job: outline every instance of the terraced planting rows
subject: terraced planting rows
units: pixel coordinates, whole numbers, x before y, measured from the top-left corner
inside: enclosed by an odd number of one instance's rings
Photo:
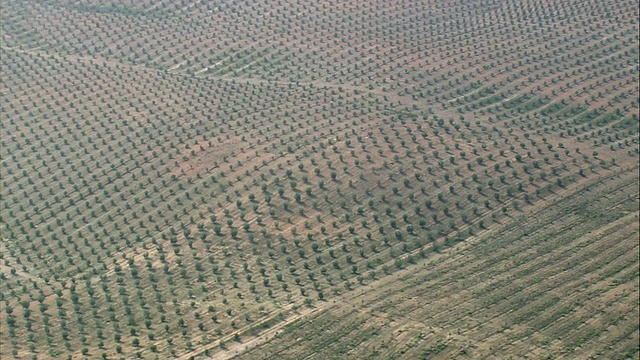
[[[265,345],[243,354],[242,358],[296,358],[310,356],[321,358],[450,358],[550,357],[555,358],[635,358],[638,350],[637,306],[638,290],[638,204],[637,175],[634,169],[621,172],[618,176],[589,182],[576,191],[566,192],[555,202],[538,206],[520,217],[508,221],[503,228],[484,232],[477,237],[440,253],[433,253],[416,264],[370,285],[318,306],[319,311],[287,326]]]
[[[555,261],[574,267],[595,254],[616,265],[607,270],[624,272],[619,289],[638,273],[629,272],[632,225],[595,239],[566,228],[549,234],[546,219],[528,226],[548,234],[549,244],[529,235],[497,252],[483,243],[488,232],[513,231],[510,226],[543,206],[558,214],[572,210],[557,200],[598,180],[622,176],[629,182],[612,185],[612,197],[621,199],[634,192],[631,175],[638,165],[638,51],[636,1],[590,1],[556,4],[521,1],[335,3],[126,2],[4,1],[0,21],[3,31],[0,53],[1,75],[1,254],[0,358],[86,358],[230,356],[245,347],[258,349],[291,321],[313,315],[317,325],[348,318],[359,338],[375,339],[398,324],[366,318],[370,312],[326,305],[361,294],[382,299],[377,283],[431,261],[445,272],[417,289],[421,296],[399,302],[403,294],[385,296],[390,303],[364,305],[413,320],[409,334],[416,329],[465,329],[469,334],[454,340],[443,332],[429,333],[401,356],[452,355],[459,349],[504,341],[505,316],[527,325],[531,314],[550,306],[563,315],[563,276],[554,281],[533,271],[539,267],[555,274]],[[316,352],[350,354],[369,340],[340,343],[322,350],[339,333],[318,336]],[[582,212],[553,221],[595,230],[619,218],[587,218]],[[579,323],[582,313],[563,324],[554,313],[539,321],[546,326]],[[401,350],[388,342],[406,335],[385,333],[382,355]],[[537,335],[529,329],[513,329],[515,339]],[[496,350],[496,354],[524,353],[520,345]],[[460,278],[470,267],[485,278]],[[486,296],[488,304],[469,304],[475,296]],[[572,344],[591,343],[578,332]],[[493,349],[469,350],[471,354],[490,355]],[[421,302],[435,294],[442,294],[442,301]],[[624,344],[611,354],[634,351]],[[575,246],[586,247],[581,256],[572,254]],[[592,304],[601,304],[594,287]],[[538,344],[543,353],[560,353]],[[449,309],[453,297],[462,303]],[[584,272],[600,271],[585,264]],[[523,285],[538,289],[523,293]]]

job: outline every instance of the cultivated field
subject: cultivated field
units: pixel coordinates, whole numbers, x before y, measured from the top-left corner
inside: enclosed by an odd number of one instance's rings
[[[564,192],[553,203],[534,207],[524,214],[506,222],[502,228],[485,232],[448,251],[429,255],[427,259],[372,284],[319,305],[317,311],[288,326],[268,343],[246,354],[243,358],[351,358],[355,359],[444,357],[449,358],[636,358],[639,339],[638,326],[638,198],[637,175],[636,171],[622,171],[611,178],[590,180],[581,190]]]
[[[257,1],[9,1],[0,2],[1,126],[0,358],[68,358],[373,358],[638,358],[638,131],[638,1],[377,1],[373,2]]]

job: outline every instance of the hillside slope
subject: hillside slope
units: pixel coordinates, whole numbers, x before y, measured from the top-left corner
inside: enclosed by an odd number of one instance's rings
[[[268,336],[290,328],[317,329],[297,320],[308,317],[336,325],[348,339],[354,325],[377,332],[399,326],[385,319],[373,324],[366,314],[378,308],[395,308],[419,327],[444,329],[405,356],[436,352],[449,356],[470,343],[469,356],[564,353],[553,346],[578,348],[580,343],[617,356],[637,356],[637,349],[626,345],[605,349],[610,340],[637,338],[637,332],[604,334],[602,324],[583,325],[590,335],[553,344],[541,344],[563,329],[532,323],[533,306],[550,307],[541,322],[577,325],[585,309],[601,309],[599,269],[586,268],[586,290],[595,293],[572,313],[572,299],[561,300],[562,292],[580,290],[580,275],[571,273],[576,284],[542,281],[533,270],[560,276],[558,263],[597,255],[595,264],[609,261],[622,251],[635,252],[633,216],[595,205],[601,216],[580,212],[562,199],[601,181],[622,209],[634,212],[638,166],[638,1],[457,1],[291,2],[38,0],[2,2],[0,56],[0,238],[0,358],[186,358],[233,352],[253,341],[248,356],[279,352],[282,345],[299,354],[345,357],[353,345],[312,333],[318,341],[265,342]],[[429,303],[405,299],[389,281],[397,274],[423,273],[426,264],[443,273],[415,288]],[[624,297],[637,295],[637,259],[622,254],[611,290]],[[538,335],[536,348],[505,347],[506,338],[523,339]],[[386,343],[403,335],[366,336],[391,353],[402,350]],[[637,319],[637,310],[624,299],[612,303]],[[365,296],[357,312],[338,302],[355,298]],[[514,236],[514,223],[538,236]],[[455,277],[471,269],[479,276],[463,281]],[[515,284],[502,298],[501,278]],[[472,302],[481,293],[497,305]],[[449,330],[468,334],[452,341]],[[504,313],[515,315],[513,325],[504,320]],[[448,301],[438,303],[431,294],[439,294]],[[606,234],[593,238],[585,229]],[[566,212],[574,216],[545,219]]]

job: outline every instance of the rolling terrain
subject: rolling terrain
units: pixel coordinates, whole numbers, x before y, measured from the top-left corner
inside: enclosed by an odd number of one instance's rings
[[[1,5],[0,252],[0,357],[21,359],[76,358],[509,358],[638,358],[638,128],[638,1],[375,1],[371,2],[255,1],[2,1]]]

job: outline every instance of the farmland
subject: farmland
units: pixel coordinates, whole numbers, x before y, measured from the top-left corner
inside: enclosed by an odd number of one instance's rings
[[[638,1],[459,1],[292,2],[6,1],[1,3],[1,227],[0,358],[68,358],[296,358],[315,355],[324,358],[579,357],[638,358]]]
[[[637,354],[638,334],[637,324],[638,230],[637,174],[625,172],[609,179],[589,181],[589,189],[563,194],[551,210],[545,206],[536,207],[522,216],[533,220],[522,226],[523,218],[515,218],[499,230],[490,230],[453,251],[430,255],[428,260],[402,270],[376,283],[374,289],[365,288],[346,294],[335,302],[320,305],[317,312],[289,325],[266,345],[246,354],[245,358],[296,358],[318,354],[322,359],[338,353],[340,358],[423,358],[438,355],[447,358],[545,358],[549,356],[575,358],[632,358]],[[617,188],[606,199],[602,195],[612,187]],[[594,217],[594,213],[608,212],[606,217]]]

